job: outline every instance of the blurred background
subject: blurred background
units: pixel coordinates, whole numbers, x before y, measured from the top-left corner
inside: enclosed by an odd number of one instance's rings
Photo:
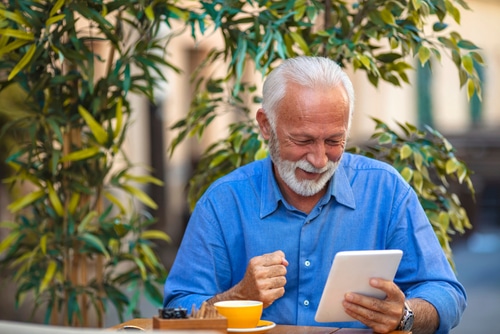
[[[461,199],[468,212],[474,228],[461,236],[456,236],[452,244],[458,277],[467,289],[469,296],[469,306],[460,325],[453,333],[475,333],[481,331],[493,331],[498,325],[494,322],[500,313],[500,184],[500,39],[493,37],[500,28],[500,0],[468,0],[471,11],[462,11],[461,25],[453,28],[480,47],[487,66],[478,69],[483,81],[483,98],[481,102],[476,96],[469,103],[464,90],[459,89],[459,79],[451,59],[443,59],[441,63],[433,63],[432,68],[415,66],[414,76],[410,78],[412,85],[399,88],[381,82],[377,89],[367,81],[363,73],[349,73],[353,81],[357,96],[356,107],[351,136],[351,145],[363,144],[373,132],[374,124],[369,117],[377,117],[390,124],[396,122],[407,122],[420,125],[429,124],[446,136],[457,149],[457,155],[466,162],[474,172],[472,179],[476,190],[475,200],[464,188]],[[155,228],[165,230],[173,241],[159,250],[161,257],[168,269],[172,263],[189,217],[185,191],[193,166],[201,152],[210,144],[210,140],[201,143],[194,140],[185,141],[171,157],[168,153],[169,144],[175,135],[168,129],[187,112],[193,88],[189,81],[189,75],[203,58],[211,43],[217,43],[217,36],[210,36],[193,46],[192,38],[178,39],[171,44],[170,61],[184,71],[184,75],[167,74],[169,82],[159,89],[157,103],[153,105],[140,99],[135,101],[137,111],[127,142],[128,156],[138,163],[153,166],[154,175],[166,182],[164,187],[151,186],[147,191],[160,207],[152,214],[158,218]],[[19,320],[26,321],[29,317],[24,308],[16,309],[14,305],[11,285],[0,277],[0,319]],[[207,129],[208,138],[217,139],[226,134],[226,126],[231,120],[222,118],[219,122]],[[0,184],[0,220],[6,219],[8,199],[6,190]],[[143,316],[149,317],[156,313],[156,307],[144,302]],[[111,326],[119,322],[112,307],[107,315],[106,324]],[[263,78],[248,72],[247,77],[259,83]]]

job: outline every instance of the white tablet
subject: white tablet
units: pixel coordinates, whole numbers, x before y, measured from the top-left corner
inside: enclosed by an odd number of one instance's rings
[[[357,321],[345,313],[342,304],[344,296],[347,292],[354,292],[382,299],[386,297],[384,292],[369,285],[369,279],[375,277],[382,278],[388,280],[393,280],[402,256],[402,250],[366,250],[362,251],[348,251],[338,252],[335,257],[315,316],[316,322],[334,322]]]

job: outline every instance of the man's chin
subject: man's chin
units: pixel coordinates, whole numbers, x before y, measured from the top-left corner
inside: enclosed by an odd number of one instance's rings
[[[316,195],[322,191],[326,188],[328,182],[324,184],[321,185],[315,182],[307,182],[301,181],[303,182],[298,182],[292,186],[290,185],[289,185],[292,190],[298,194],[305,197],[311,197]]]

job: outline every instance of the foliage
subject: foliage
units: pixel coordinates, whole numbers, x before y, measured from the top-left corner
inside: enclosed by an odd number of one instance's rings
[[[8,207],[14,215],[13,221],[1,222],[1,227],[9,230],[9,234],[0,244],[1,266],[10,270],[17,285],[16,302],[21,304],[29,294],[34,294],[34,308],[46,309],[45,320],[73,325],[87,325],[88,310],[96,311],[100,326],[107,301],[114,304],[122,320],[125,313],[138,312],[138,288],[131,298],[125,293],[124,288],[141,287],[155,304],[161,305],[161,296],[154,282],[164,281],[167,273],[154,251],[153,239],[168,241],[168,236],[160,231],[147,229],[154,220],[136,209],[138,202],[152,208],[157,206],[141,188],[149,183],[162,184],[158,179],[133,173],[134,168],[122,150],[130,120],[131,108],[129,100],[132,93],[152,99],[156,78],[162,79],[162,67],[172,67],[160,56],[165,47],[156,36],[161,22],[153,19],[142,1],[1,1],[0,6],[0,91],[15,90],[27,99],[21,106],[9,106],[10,116],[2,127],[0,137],[15,131],[22,134],[16,148],[6,160],[13,172],[4,182],[11,187],[25,185],[30,189],[29,193],[14,200]]]
[[[416,58],[422,66],[434,59],[441,61],[443,55],[450,57],[457,68],[460,79],[460,86],[467,86],[467,93],[470,98],[476,91],[480,94],[480,83],[474,64],[482,64],[483,60],[476,45],[453,30],[448,32],[447,20],[451,19],[459,23],[461,18],[459,7],[470,9],[464,0],[401,0],[387,1],[371,0],[347,2],[338,0],[324,1],[305,0],[289,1],[253,1],[234,0],[224,1],[198,2],[187,8],[189,16],[188,22],[193,30],[193,39],[197,36],[195,26],[203,35],[209,26],[223,38],[222,47],[213,46],[200,66],[206,68],[227,60],[229,65],[227,75],[220,79],[211,75],[195,77],[198,95],[203,97],[221,94],[217,88],[224,87],[230,90],[231,95],[219,98],[216,103],[206,108],[192,108],[186,119],[172,127],[179,130],[179,135],[172,143],[172,151],[188,135],[202,135],[205,128],[226,104],[230,105],[242,88],[242,77],[246,66],[251,62],[255,69],[264,74],[278,64],[279,60],[300,55],[322,55],[333,59],[343,66],[366,72],[369,81],[376,87],[381,80],[397,86],[408,82],[408,72],[413,70],[412,58]]]
[[[244,97],[255,92],[243,80],[244,69],[249,66],[264,75],[283,59],[300,55],[323,55],[335,60],[344,67],[365,72],[370,83],[377,86],[381,80],[397,86],[409,84],[408,75],[415,60],[421,65],[430,64],[432,59],[441,61],[443,56],[449,57],[455,65],[460,79],[460,86],[465,87],[469,98],[475,94],[481,95],[479,78],[474,65],[483,65],[483,60],[476,45],[448,27],[449,20],[460,23],[461,16],[460,9],[470,10],[464,0],[423,0],[305,1],[233,1],[202,2],[189,8],[189,22],[193,30],[193,39],[206,33],[209,27],[224,40],[220,47],[214,46],[208,53],[194,77],[197,92],[188,115],[171,127],[179,133],[171,144],[171,154],[186,137],[196,136],[202,139],[205,128],[224,113],[235,113],[237,121],[229,127],[228,136],[210,146],[204,153],[191,181],[188,195],[191,209],[209,185],[220,176],[265,154],[265,146],[247,107],[243,106]],[[448,197],[439,197],[437,191],[448,190],[448,183],[439,184],[428,180],[417,190],[446,252],[450,255],[448,241],[453,230],[449,228],[448,215],[458,232],[470,226],[466,214],[455,198],[450,202]],[[424,149],[420,144],[421,136],[436,136],[435,130],[417,131],[407,128],[414,135],[400,143],[394,138],[395,144],[414,149]],[[405,164],[411,169],[411,159],[398,157],[397,145],[391,154],[376,154],[380,158]],[[450,151],[445,147],[438,148],[431,154],[427,145],[424,152],[448,162]],[[221,78],[210,74],[210,67],[219,67],[223,61],[227,61],[227,75]],[[443,175],[440,166],[429,161],[429,174]],[[450,205],[441,211],[428,210],[431,201],[439,208]],[[423,172],[416,168],[411,184],[415,186],[415,181]],[[469,180],[467,176],[460,174],[458,179]],[[259,101],[259,96],[254,96],[253,101]],[[370,152],[359,149],[364,155]],[[198,75],[209,72],[206,76]]]
[[[376,123],[376,129],[372,137],[376,143],[363,148],[353,147],[349,151],[384,161],[395,167],[416,192],[419,199],[449,261],[453,264],[452,253],[450,246],[451,236],[457,232],[464,233],[466,229],[472,227],[465,210],[462,206],[459,197],[453,190],[453,185],[465,184],[473,196],[475,192],[470,177],[472,173],[462,161],[455,155],[456,151],[448,140],[437,131],[427,126],[425,131],[421,130],[410,124],[398,124],[401,134],[392,129],[386,124],[380,120],[374,119]]]

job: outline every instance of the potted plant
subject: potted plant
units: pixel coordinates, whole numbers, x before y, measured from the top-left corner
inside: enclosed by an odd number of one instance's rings
[[[12,171],[4,182],[12,189],[26,184],[30,191],[14,198],[9,207],[15,218],[0,223],[9,233],[0,244],[0,266],[9,269],[16,286],[16,304],[21,304],[29,295],[34,298],[33,309],[45,309],[45,321],[57,324],[88,326],[102,326],[104,313],[110,303],[114,305],[121,321],[126,314],[138,315],[138,298],[143,293],[159,306],[162,298],[158,288],[166,276],[166,271],[155,250],[155,240],[170,240],[164,232],[149,228],[155,220],[146,210],[157,206],[142,188],[149,183],[162,185],[160,180],[136,171],[137,167],[126,157],[123,146],[131,120],[131,96],[135,94],[152,99],[155,79],[162,77],[161,66],[169,66],[157,52],[164,49],[157,36],[160,21],[151,19],[150,7],[144,7],[143,2],[115,1],[20,1],[0,3],[0,91],[18,94],[25,102],[20,111],[12,110],[2,127],[2,136],[14,132],[20,135],[5,161]]]

